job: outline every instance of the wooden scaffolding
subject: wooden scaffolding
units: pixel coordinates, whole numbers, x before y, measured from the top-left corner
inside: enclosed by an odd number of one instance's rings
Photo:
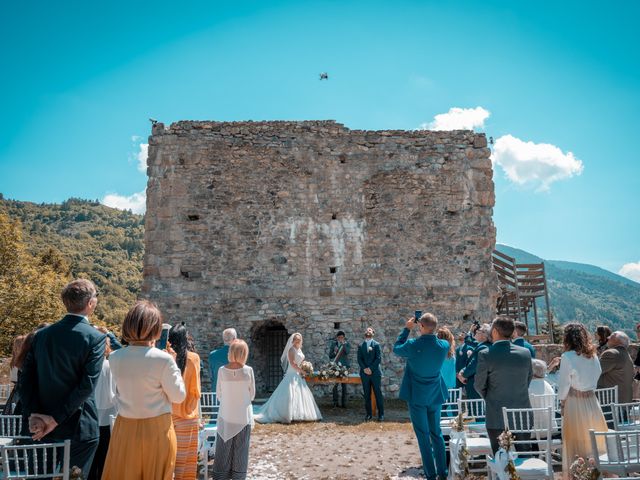
[[[538,308],[538,299],[544,299],[548,330],[548,339],[553,343],[555,339],[553,337],[552,318],[550,306],[544,262],[533,264],[518,264],[515,259],[495,249],[492,256],[493,267],[498,276],[500,292],[497,303],[497,313],[524,322],[529,330],[529,313],[532,309],[536,335],[540,337],[540,330]]]

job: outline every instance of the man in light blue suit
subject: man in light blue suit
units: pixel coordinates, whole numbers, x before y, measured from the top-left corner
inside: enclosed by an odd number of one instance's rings
[[[399,397],[408,403],[411,421],[417,438],[423,463],[424,472],[428,480],[445,480],[448,474],[447,470],[445,445],[440,426],[441,409],[448,396],[447,388],[440,372],[448,352],[449,344],[446,340],[438,339],[435,333],[438,322],[434,314],[426,313],[416,322],[413,317],[406,321],[406,325],[396,341],[393,351],[396,355],[407,359]],[[411,329],[416,325],[420,328],[420,338],[408,339]]]
[[[211,391],[216,392],[217,378],[218,371],[220,367],[229,363],[228,358],[229,345],[237,338],[237,331],[233,328],[228,328],[223,331],[223,338],[224,346],[211,352],[208,358],[211,380],[212,384]]]

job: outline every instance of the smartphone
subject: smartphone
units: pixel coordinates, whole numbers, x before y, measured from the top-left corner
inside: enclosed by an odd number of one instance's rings
[[[415,313],[415,323],[418,324],[420,319],[422,315],[422,311],[418,310],[416,310]]]
[[[156,342],[156,348],[163,350],[167,349],[167,345],[169,330],[171,329],[171,325],[167,324],[163,324],[160,338]]]

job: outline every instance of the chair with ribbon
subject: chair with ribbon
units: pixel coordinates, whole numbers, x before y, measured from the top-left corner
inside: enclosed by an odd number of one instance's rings
[[[472,473],[487,473],[486,461],[488,456],[492,455],[492,451],[490,442],[487,436],[485,422],[485,403],[484,399],[459,399],[459,412],[461,412],[465,427],[467,431],[465,440],[469,461],[469,471]]]
[[[634,430],[598,432],[591,429],[590,434],[592,449],[592,453],[598,469],[602,473],[610,473],[618,475],[628,475],[634,473],[640,472],[640,430]],[[601,451],[600,445],[605,445],[605,451]],[[604,442],[600,441],[604,438]]]
[[[554,476],[551,454],[552,444],[552,432],[551,428],[553,411],[551,407],[543,408],[526,408],[510,409],[503,407],[503,414],[504,424],[515,437],[512,444],[516,451],[505,452],[502,448],[496,453],[495,457],[488,462],[491,479],[506,480],[510,478],[505,469],[512,460],[515,471],[521,480],[539,480],[544,479],[553,480]],[[541,415],[546,417],[545,421],[541,422],[536,426],[535,422],[536,414],[540,421]]]

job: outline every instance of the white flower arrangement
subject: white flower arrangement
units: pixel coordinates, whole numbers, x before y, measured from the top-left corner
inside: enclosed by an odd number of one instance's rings
[[[318,375],[322,380],[326,380],[332,378],[346,378],[349,374],[348,368],[341,364],[333,362],[329,362],[321,367],[318,373]]]

